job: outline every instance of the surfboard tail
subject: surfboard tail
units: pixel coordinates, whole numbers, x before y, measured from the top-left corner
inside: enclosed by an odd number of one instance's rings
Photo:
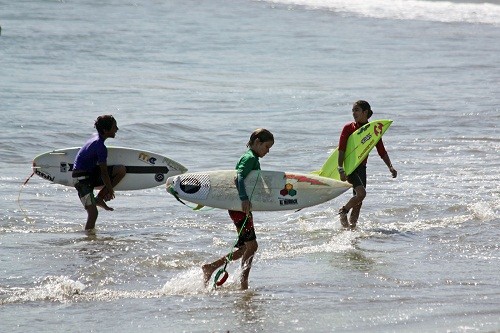
[[[311,173],[314,174],[324,177],[333,179],[338,180],[340,180],[340,176],[337,169],[338,163],[338,149],[336,148],[329,156],[319,170],[312,171]]]

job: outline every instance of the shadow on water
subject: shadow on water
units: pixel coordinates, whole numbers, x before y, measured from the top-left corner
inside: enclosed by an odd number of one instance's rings
[[[355,246],[356,248],[344,252],[338,253],[330,260],[331,264],[336,267],[346,269],[352,269],[363,272],[369,272],[375,267],[376,261],[364,254],[363,251]]]
[[[242,325],[250,324],[256,324],[263,321],[263,310],[261,307],[259,294],[254,291],[248,290],[242,293],[241,292],[241,297],[235,299],[233,304],[235,309],[235,313],[239,313],[241,317],[239,321]]]
[[[349,240],[351,247],[347,250],[336,253],[330,262],[335,267],[346,269],[351,269],[362,272],[368,272],[373,270],[377,264],[377,261],[369,256],[370,253],[375,251],[365,249],[360,246],[360,242],[364,239],[371,239],[375,240],[379,237],[390,236],[388,237],[397,236],[401,236],[407,238],[412,237],[415,233],[411,231],[402,231],[392,228],[387,229],[385,228],[377,227],[377,228],[358,230],[348,234],[347,239]],[[339,235],[344,235],[344,231]]]
[[[371,233],[376,233],[386,235],[397,235],[405,237],[410,237],[415,235],[415,233],[411,231],[401,231],[393,228],[389,229],[380,228],[379,226],[379,228],[375,228],[366,230],[364,231]]]

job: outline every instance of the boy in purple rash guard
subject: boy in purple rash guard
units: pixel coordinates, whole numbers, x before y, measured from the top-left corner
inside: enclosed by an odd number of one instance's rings
[[[106,201],[114,199],[114,187],[122,180],[126,173],[126,169],[124,165],[107,166],[107,159],[108,153],[104,141],[108,138],[114,138],[118,129],[116,120],[110,115],[104,115],[98,117],[94,124],[98,132],[92,136],[78,152],[75,159],[72,175],[77,181],[75,185],[80,199],[84,207],[87,211],[88,216],[85,228],[87,230],[94,229],[98,214],[97,206],[112,211],[113,209],[106,204]],[[103,186],[96,197],[93,192],[94,187]]]

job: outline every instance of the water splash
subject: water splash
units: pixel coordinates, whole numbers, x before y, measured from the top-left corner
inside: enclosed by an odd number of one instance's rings
[[[4,299],[0,300],[0,304],[4,304],[24,302],[49,301],[61,302],[62,303],[70,302],[74,296],[80,294],[85,289],[85,285],[80,282],[71,279],[65,276],[47,276],[41,281],[39,285],[33,288],[20,288],[16,292],[15,290],[13,295]]]
[[[161,293],[165,295],[189,295],[202,293],[206,291],[203,281],[203,273],[200,267],[193,267],[187,271],[179,273],[166,283],[161,289]]]

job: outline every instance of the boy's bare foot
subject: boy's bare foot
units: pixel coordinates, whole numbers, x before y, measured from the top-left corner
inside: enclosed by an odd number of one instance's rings
[[[206,264],[202,266],[202,267],[204,282],[205,287],[209,286],[208,285],[209,279],[210,281],[211,276],[215,270],[212,264]]]
[[[106,210],[111,211],[115,210],[113,208],[108,206],[102,198],[98,197],[96,199],[96,205],[100,207],[105,209]]]
[[[346,215],[348,214],[347,210],[343,207],[339,209],[339,216],[342,227],[347,228],[349,228],[348,216]]]
[[[241,281],[241,290],[247,290],[248,288],[248,281]]]
[[[96,229],[94,228],[90,229],[85,229],[85,233],[89,236],[95,236],[96,234]]]

